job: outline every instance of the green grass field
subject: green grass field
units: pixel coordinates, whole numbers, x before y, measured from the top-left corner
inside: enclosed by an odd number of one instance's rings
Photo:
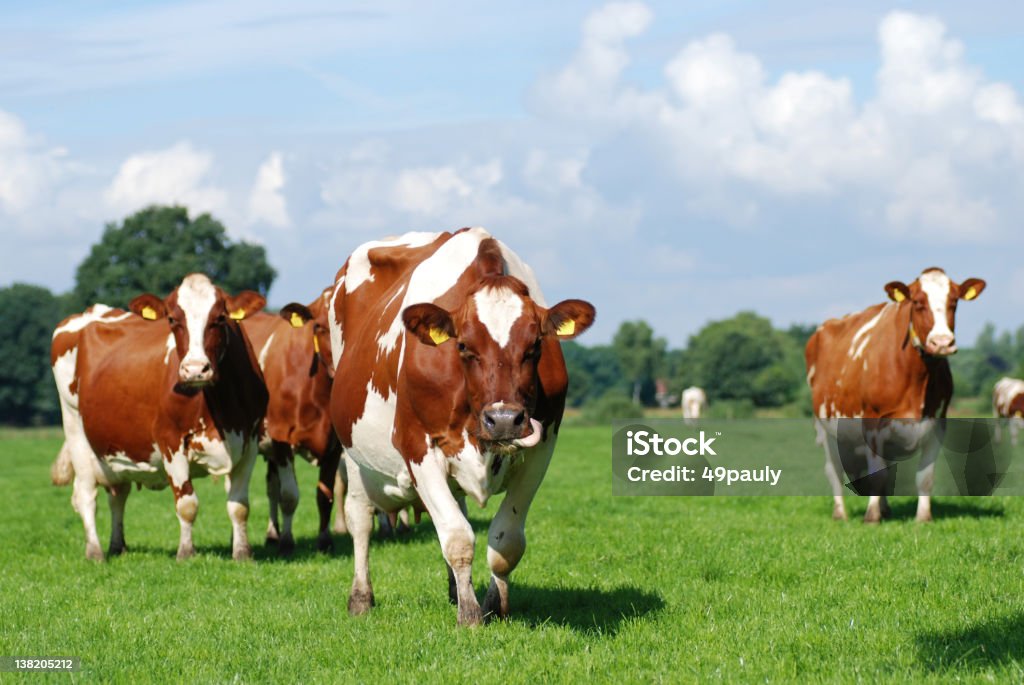
[[[199,482],[200,511],[195,530],[196,559],[175,562],[178,528],[169,491],[131,493],[125,526],[130,552],[103,565],[85,561],[81,522],[69,505],[70,489],[50,486],[47,471],[61,440],[54,433],[0,433],[0,517],[4,532],[0,555],[0,655],[80,656],[84,669],[72,679],[129,682],[443,682],[821,681],[1024,680],[1024,501],[1017,499],[936,499],[934,525],[916,525],[912,498],[894,500],[895,519],[877,527],[831,522],[829,498],[612,498],[609,429],[567,427],[527,524],[529,550],[513,578],[511,620],[473,630],[457,629],[436,538],[427,519],[402,541],[374,541],[370,556],[378,606],[366,617],[352,618],[344,611],[352,574],[350,541],[338,535],[333,557],[315,553],[314,469],[298,465],[303,497],[295,524],[299,547],[291,560],[279,560],[261,546],[267,511],[261,464],[253,478],[250,534],[256,546],[254,563],[232,563],[223,487],[206,479]],[[470,509],[478,534],[475,580],[481,597],[486,584],[485,526],[498,498],[484,511]],[[109,534],[109,512],[101,495],[99,510],[101,537]],[[850,498],[851,517],[863,515],[864,502]]]

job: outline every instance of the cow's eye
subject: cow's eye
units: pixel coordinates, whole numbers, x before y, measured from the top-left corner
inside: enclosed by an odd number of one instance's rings
[[[173,326],[177,324],[177,320],[173,317],[172,316],[168,316],[167,318],[169,325]]]
[[[457,345],[457,348],[460,353],[462,353],[466,352],[467,348],[467,347],[464,343],[460,341]]]
[[[221,324],[222,324],[226,323],[227,319],[226,315],[224,314],[220,314],[216,319],[216,323]]]

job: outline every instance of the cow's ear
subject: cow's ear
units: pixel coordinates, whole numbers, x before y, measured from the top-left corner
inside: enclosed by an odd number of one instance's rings
[[[910,291],[908,286],[902,282],[898,281],[893,281],[885,285],[885,290],[891,300],[898,303],[910,298]]]
[[[293,328],[301,328],[306,323],[314,318],[309,309],[304,305],[297,303],[289,303],[280,310],[279,316],[289,322]]]
[[[960,299],[967,300],[974,300],[985,289],[986,283],[984,280],[975,278],[968,278],[960,284]]]
[[[560,340],[571,340],[586,331],[592,324],[596,315],[595,308],[590,303],[580,300],[565,300],[547,310],[542,328],[545,335],[553,335]]]
[[[449,311],[430,303],[421,303],[406,308],[402,314],[403,322],[407,330],[415,335],[427,345],[438,346],[458,335]]]
[[[129,303],[129,310],[147,320],[158,320],[167,317],[167,309],[165,304],[161,298],[149,293],[145,293],[136,297]]]
[[[261,310],[266,304],[266,300],[262,295],[250,290],[245,290],[232,297],[233,296],[226,297],[226,310],[231,318],[237,320],[242,320]]]

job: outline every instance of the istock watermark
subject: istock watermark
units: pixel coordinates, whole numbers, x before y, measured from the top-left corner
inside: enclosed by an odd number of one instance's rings
[[[1000,419],[905,420],[901,419],[771,419],[703,420],[695,424],[681,420],[656,419],[614,422],[612,446],[613,494],[622,496],[795,495],[819,496],[833,494],[823,466],[829,458],[848,495],[917,495],[920,473],[932,479],[934,495],[1024,495],[1024,444],[1017,447]]]

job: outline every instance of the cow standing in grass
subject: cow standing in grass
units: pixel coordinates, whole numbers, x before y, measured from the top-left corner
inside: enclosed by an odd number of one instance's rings
[[[481,229],[466,229],[453,233],[415,233],[358,247],[337,275],[330,314],[332,343],[338,362],[331,403],[332,421],[345,450],[350,483],[344,507],[354,547],[355,574],[348,606],[351,614],[365,613],[374,601],[367,560],[374,505],[391,513],[420,498],[435,526],[449,574],[449,597],[458,604],[458,624],[477,625],[486,617],[507,616],[509,575],[522,558],[526,542],[524,527],[529,507],[549,464],[563,411],[568,379],[559,341],[573,339],[592,324],[595,309],[587,302],[570,299],[547,309],[532,271],[512,252]],[[483,506],[491,495],[507,492],[490,526],[487,552],[492,579],[481,611],[470,577],[475,545],[474,532],[458,502],[456,493],[464,493]]]
[[[243,560],[251,555],[247,532],[249,482],[256,453],[258,433],[267,405],[266,389],[254,353],[238,321],[264,307],[265,298],[248,290],[232,298],[213,285],[204,274],[190,274],[165,300],[147,293],[132,300],[129,313],[98,306],[63,321],[55,330],[50,355],[61,404],[65,441],[52,470],[57,485],[74,480],[72,503],[84,522],[87,558],[103,559],[95,524],[96,486],[106,487],[113,520],[109,555],[124,551],[123,511],[132,482],[158,489],[171,485],[180,526],[178,559],[193,556],[192,527],[199,507],[191,475],[206,473],[226,476],[227,510],[232,526],[232,557]]]
[[[996,418],[995,437],[997,442],[1001,441],[1002,426],[1004,422],[1008,423],[1012,446],[1018,446],[1018,434],[1024,423],[1024,380],[1006,377],[1002,377],[995,385],[993,391],[993,413]]]
[[[294,463],[295,453],[317,465],[319,473],[316,495],[319,517],[318,549],[324,552],[333,546],[329,528],[333,497],[333,488],[342,449],[334,434],[328,411],[334,367],[331,351],[326,309],[327,289],[308,306],[294,303],[285,306],[277,316],[261,313],[244,320],[243,325],[252,343],[265,379],[269,395],[261,449],[267,460],[267,490],[269,502],[268,542],[276,542],[281,555],[290,554],[294,548],[292,521],[299,499]]]
[[[682,410],[684,419],[687,424],[693,424],[702,417],[707,407],[707,399],[705,391],[701,388],[696,386],[692,386],[687,388],[682,392],[681,399]]]
[[[916,478],[919,497],[916,520],[931,521],[930,495],[934,476],[934,463],[939,452],[942,426],[954,390],[947,357],[957,351],[954,334],[956,306],[960,300],[974,300],[983,290],[986,282],[972,277],[957,285],[939,268],[929,268],[909,285],[895,280],[884,286],[891,302],[875,305],[861,312],[824,322],[810,338],[806,347],[807,380],[811,388],[819,441],[826,450],[825,470],[834,495],[833,519],[847,519],[843,498],[843,467],[840,455],[850,453],[860,442],[866,442],[866,464],[868,473],[881,472],[890,460],[923,451]],[[883,495],[870,496],[864,522],[877,523],[889,510]],[[854,435],[844,435],[838,419],[862,419]]]

